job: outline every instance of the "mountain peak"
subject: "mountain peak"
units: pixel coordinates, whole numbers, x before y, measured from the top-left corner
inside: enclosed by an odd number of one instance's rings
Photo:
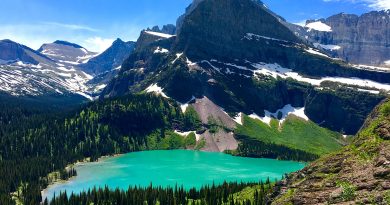
[[[191,6],[187,8],[186,13],[178,19],[177,41],[176,48],[179,51],[190,52],[190,57],[201,58],[208,56],[227,58],[247,58],[247,55],[241,55],[246,48],[242,41],[248,33],[271,38],[278,39],[291,42],[300,43],[300,41],[287,27],[282,24],[280,19],[271,14],[261,1],[249,0],[195,0]],[[196,48],[199,50],[191,50]],[[206,55],[200,56],[204,53]],[[214,52],[212,55],[210,52]]]
[[[69,41],[57,40],[54,42],[52,43],[55,44],[70,46],[76,48],[83,48],[83,47],[77,44],[68,42]]]
[[[149,31],[161,33],[172,35],[175,35],[176,33],[176,26],[172,24],[166,24],[168,25],[163,25],[161,29],[160,28],[159,26],[154,26],[150,29],[151,28],[147,28],[146,31]]]
[[[122,39],[118,38],[111,44],[113,45],[117,44],[121,44],[125,43]]]
[[[92,58],[86,63],[81,66],[84,71],[93,75],[106,74],[111,72],[113,68],[120,67],[123,62],[133,51],[135,46],[135,42],[130,41],[126,42],[119,38],[117,38],[110,47],[100,54]]]
[[[9,39],[2,39],[4,40],[0,40],[0,42],[7,43],[12,43],[19,44]]]

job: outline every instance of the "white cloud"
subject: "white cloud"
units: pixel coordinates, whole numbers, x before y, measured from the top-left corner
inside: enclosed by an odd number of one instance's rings
[[[369,5],[373,8],[380,9],[390,9],[390,0],[375,0],[377,1],[372,1],[371,5]]]
[[[390,0],[324,0],[322,1],[329,2],[342,1],[346,1],[354,3],[363,3],[367,5],[367,6],[376,10],[385,10],[390,9]]]
[[[92,37],[85,40],[84,43],[87,48],[92,51],[102,52],[111,46],[114,40],[115,39],[111,39],[107,38],[107,39],[99,37]]]
[[[54,22],[47,22],[43,23],[43,24],[51,26],[59,27],[71,30],[83,30],[92,32],[96,32],[100,31],[100,30],[86,26],[82,25],[70,24],[66,24]]]

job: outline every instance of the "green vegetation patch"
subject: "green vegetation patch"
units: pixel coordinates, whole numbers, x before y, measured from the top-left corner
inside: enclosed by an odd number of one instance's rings
[[[195,147],[195,150],[199,150],[205,147],[206,143],[205,139],[203,138],[202,138]]]
[[[313,122],[304,120],[294,116],[289,116],[280,128],[278,121],[274,119],[271,122],[270,126],[256,119],[253,119],[245,115],[243,117],[243,125],[238,125],[236,131],[236,135],[245,136],[252,139],[260,141],[264,143],[282,145],[294,149],[300,150],[317,155],[323,155],[339,149],[342,147],[341,143],[342,137],[340,134],[321,127]]]
[[[185,146],[187,147],[191,147],[196,145],[196,136],[194,132],[191,132],[190,135],[189,133],[185,139]]]
[[[356,187],[352,184],[348,182],[337,182],[337,186],[341,188],[342,190],[342,191],[339,197],[344,201],[350,201],[354,199],[355,199],[356,195]]]

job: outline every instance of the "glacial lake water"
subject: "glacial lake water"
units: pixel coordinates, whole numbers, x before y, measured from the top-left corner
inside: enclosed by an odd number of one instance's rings
[[[152,183],[155,186],[169,186],[182,185],[186,188],[190,188],[194,187],[199,188],[204,185],[219,184],[225,181],[230,182],[240,181],[249,182],[257,182],[261,180],[265,181],[268,177],[272,180],[279,179],[286,173],[294,172],[303,168],[305,163],[289,161],[283,161],[271,159],[260,159],[237,157],[221,153],[212,153],[195,151],[179,150],[171,151],[158,151],[136,152],[114,157],[106,158],[102,159],[98,162],[81,164],[75,167],[78,175],[65,183],[59,183],[49,186],[43,193],[43,198],[51,199],[56,193],[57,197],[60,192],[77,193],[90,188],[107,186],[114,189],[118,187],[122,189],[126,189],[130,186],[148,186]]]

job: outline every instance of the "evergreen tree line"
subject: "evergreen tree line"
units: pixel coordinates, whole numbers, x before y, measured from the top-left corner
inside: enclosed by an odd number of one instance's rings
[[[169,188],[156,187],[150,186],[146,188],[138,187],[129,187],[128,190],[123,190],[119,189],[111,190],[107,187],[103,188],[94,188],[77,194],[65,192],[51,200],[45,199],[44,201],[44,205],[86,205],[93,204],[98,205],[103,204],[138,205],[154,205],[158,204],[165,205],[248,205],[261,205],[266,204],[269,200],[268,196],[272,192],[273,186],[268,179],[265,183],[261,182],[257,183],[236,183],[225,183],[218,185],[205,186],[198,190],[194,188],[187,190],[182,187]],[[240,192],[249,187],[251,188],[253,193],[245,197]]]
[[[241,143],[239,145],[238,149],[233,154],[246,157],[261,158],[270,158],[284,160],[305,161],[305,162],[309,161],[313,161],[319,158],[319,156],[314,154],[309,153],[304,151],[280,145],[269,143],[264,143],[264,142],[252,139],[246,136],[236,134],[237,139],[239,139]]]

